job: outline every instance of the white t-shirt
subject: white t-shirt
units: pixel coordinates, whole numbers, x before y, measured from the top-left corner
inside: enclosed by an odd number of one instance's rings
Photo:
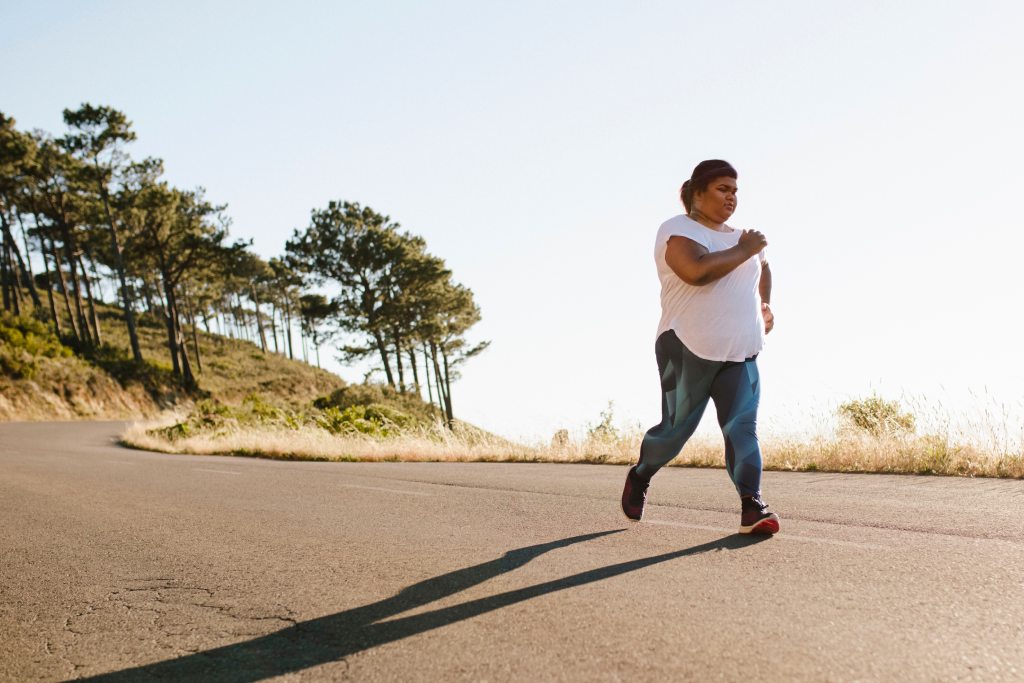
[[[760,352],[763,348],[765,335],[759,290],[762,266],[766,261],[764,249],[758,256],[750,258],[725,276],[707,285],[697,286],[686,284],[666,263],[665,256],[669,239],[673,236],[681,236],[697,242],[712,252],[728,249],[738,243],[742,231],[729,228],[730,232],[720,232],[706,227],[684,215],[679,215],[663,223],[658,230],[655,248],[655,259],[661,286],[662,314],[658,329],[658,337],[671,328],[687,348],[699,357],[715,361],[742,361]]]

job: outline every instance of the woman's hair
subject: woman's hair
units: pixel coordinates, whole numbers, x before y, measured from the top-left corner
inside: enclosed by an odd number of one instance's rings
[[[701,162],[694,168],[690,179],[684,182],[680,190],[680,197],[687,213],[689,213],[693,197],[695,193],[704,191],[714,179],[725,176],[738,180],[738,174],[731,164],[723,160],[706,160]]]

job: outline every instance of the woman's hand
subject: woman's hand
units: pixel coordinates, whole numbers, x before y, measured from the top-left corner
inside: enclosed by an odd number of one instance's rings
[[[771,332],[774,326],[774,315],[768,303],[762,301],[761,310],[762,316],[764,321],[765,331],[766,334]]]
[[[743,230],[738,241],[738,246],[751,256],[758,253],[767,246],[767,240],[763,233],[756,230]]]

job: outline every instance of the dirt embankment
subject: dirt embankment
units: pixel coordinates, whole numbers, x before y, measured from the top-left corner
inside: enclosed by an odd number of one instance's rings
[[[104,371],[77,358],[45,358],[37,360],[37,367],[31,378],[16,378],[0,375],[0,421],[25,420],[116,419],[148,418],[157,415],[161,408],[141,384],[130,384],[124,386]]]

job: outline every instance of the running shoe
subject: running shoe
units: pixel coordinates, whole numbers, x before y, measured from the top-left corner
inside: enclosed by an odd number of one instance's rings
[[[780,531],[780,520],[777,514],[767,511],[768,505],[761,500],[760,496],[746,497],[741,499],[742,504],[741,523],[738,533],[745,534],[774,534]]]
[[[632,466],[628,472],[621,499],[622,509],[626,517],[632,520],[640,521],[643,515],[650,480],[643,478],[636,473],[636,466]]]

